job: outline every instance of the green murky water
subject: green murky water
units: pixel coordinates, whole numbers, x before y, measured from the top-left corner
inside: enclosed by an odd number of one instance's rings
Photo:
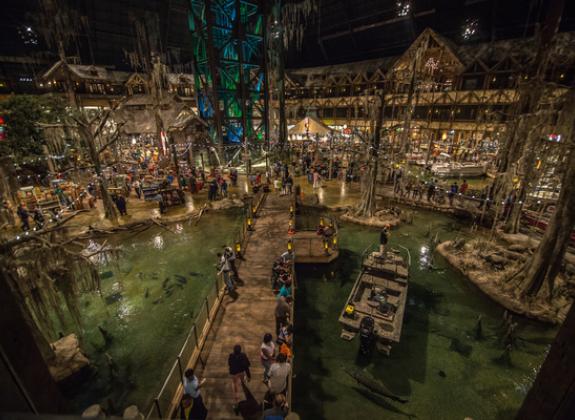
[[[412,225],[404,225],[392,232],[391,246],[403,245],[410,250],[412,263],[407,309],[401,343],[393,348],[390,358],[375,352],[369,360],[358,359],[359,338],[349,343],[341,339],[338,317],[359,271],[361,254],[370,245],[378,242],[378,231],[350,224],[340,224],[340,258],[329,267],[299,266],[298,273],[295,356],[294,409],[305,419],[398,419],[413,416],[422,419],[512,419],[533,380],[556,332],[553,328],[518,318],[518,345],[511,354],[513,367],[503,366],[495,361],[503,352],[501,324],[503,309],[491,301],[462,276],[456,272],[438,255],[433,258],[434,270],[427,268],[430,257],[427,232],[430,221],[442,241],[466,234],[458,223],[442,215],[418,212]],[[394,392],[408,397],[409,403],[403,404],[364,394],[362,389],[341,367],[355,367],[363,369],[384,383]],[[477,341],[473,332],[478,315],[482,315],[485,339]],[[451,350],[453,340],[458,340],[460,352]]]
[[[153,396],[158,392],[196,317],[204,316],[204,298],[214,289],[216,253],[221,251],[222,244],[231,243],[239,229],[240,212],[228,212],[224,214],[210,213],[196,227],[185,223],[170,225],[175,234],[159,228],[153,228],[140,234],[121,236],[112,240],[124,250],[118,265],[102,264],[102,298],[96,293],[86,294],[81,297],[80,308],[83,318],[82,346],[94,365],[94,369],[65,391],[74,411],[80,412],[90,404],[100,403],[108,407],[119,413],[128,405],[135,404],[143,411],[147,409]],[[107,344],[98,327],[104,328],[112,337]],[[63,333],[78,332],[77,328],[70,325]]]

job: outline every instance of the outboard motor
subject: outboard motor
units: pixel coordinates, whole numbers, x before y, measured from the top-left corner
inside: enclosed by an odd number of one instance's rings
[[[375,327],[375,323],[373,318],[368,316],[364,316],[360,322],[360,327],[359,331],[360,337],[360,351],[363,355],[367,355],[371,353],[375,339],[374,329]]]

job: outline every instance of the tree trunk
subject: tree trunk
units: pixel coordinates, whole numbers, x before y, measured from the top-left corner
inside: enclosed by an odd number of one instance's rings
[[[9,272],[0,270],[0,328],[2,332],[0,339],[0,365],[2,373],[0,377],[0,405],[2,411],[11,412],[59,413],[63,411],[63,400],[56,384],[51,375],[40,347],[45,341],[37,337],[43,335],[38,330],[26,311],[22,309],[23,302],[16,297],[8,283]],[[54,355],[48,345],[46,351]]]
[[[365,176],[364,192],[363,190],[361,201],[356,211],[356,215],[362,217],[371,217],[375,214],[376,202],[375,198],[377,183],[379,150],[381,131],[383,125],[384,107],[384,93],[381,94],[377,118],[373,135],[368,154],[369,158],[368,165],[368,169]]]
[[[561,182],[561,189],[556,206],[556,211],[552,216],[535,255],[528,262],[524,269],[525,277],[522,294],[533,296],[537,295],[545,284],[550,298],[553,289],[555,278],[559,272],[575,221],[575,196],[573,192],[575,188],[575,94],[571,93],[568,99],[569,103],[566,107],[567,116],[571,121],[570,135],[565,139],[570,142],[566,154],[566,163]]]
[[[111,221],[113,224],[117,224],[118,220],[117,221],[118,216],[115,205],[112,200],[108,191],[108,185],[103,173],[99,154],[96,146],[94,137],[87,122],[82,114],[81,118],[84,119],[83,124],[80,124],[79,131],[86,145],[91,160],[98,179],[98,183],[102,198],[103,205],[105,213],[105,218]]]
[[[539,371],[535,380],[515,418],[517,420],[537,420],[541,419],[552,420],[562,420],[572,419],[575,412],[575,365],[573,361],[575,357],[575,304],[570,310],[553,343],[548,354]]]
[[[398,160],[401,160],[404,155],[409,152],[410,148],[410,140],[411,142],[410,134],[411,122],[414,108],[413,104],[413,100],[415,92],[416,86],[416,72],[418,59],[417,55],[413,63],[412,71],[408,94],[407,103],[404,119],[403,128],[401,138],[400,150]]]
[[[517,233],[519,230],[521,216],[524,204],[527,198],[528,193],[531,189],[535,176],[535,164],[537,147],[540,142],[541,128],[541,123],[530,117],[531,128],[527,136],[527,141],[525,142],[523,154],[517,163],[517,172],[521,179],[519,191],[504,229],[507,233]],[[497,198],[500,202],[501,197]],[[505,177],[500,178],[505,180]]]
[[[6,156],[0,156],[0,194],[2,198],[10,200],[14,203],[18,202],[17,196],[18,186],[17,178],[14,170],[13,161]]]
[[[523,162],[523,168],[533,168],[535,156],[532,149],[525,147],[525,143],[529,138],[530,128],[534,123],[532,117],[538,109],[541,98],[544,92],[544,80],[552,44],[560,23],[565,0],[551,0],[543,23],[539,35],[537,54],[528,69],[525,76],[529,81],[518,83],[519,99],[516,108],[518,117],[509,123],[506,143],[500,148],[498,169],[500,173],[509,173],[518,159]],[[500,201],[508,195],[514,186],[503,183],[504,177],[498,177],[495,182],[494,196]],[[510,221],[506,227],[507,231],[516,232],[519,225],[519,217],[521,209],[515,209]],[[521,182],[522,188],[530,181],[529,172]],[[520,196],[525,196],[526,192],[520,191]],[[513,207],[521,207],[520,204]]]

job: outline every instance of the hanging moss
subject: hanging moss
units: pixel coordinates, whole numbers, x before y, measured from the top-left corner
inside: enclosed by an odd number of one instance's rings
[[[93,253],[88,254],[84,252],[84,242],[70,238],[65,228],[59,231],[37,235],[24,242],[20,242],[3,249],[0,255],[0,262],[7,273],[4,277],[24,311],[28,313],[36,329],[49,341],[58,336],[58,325],[65,328],[71,320],[80,330],[82,324],[78,298],[82,292],[100,291],[100,276],[97,268],[90,259]],[[117,251],[108,248],[96,252],[105,252],[117,257]]]

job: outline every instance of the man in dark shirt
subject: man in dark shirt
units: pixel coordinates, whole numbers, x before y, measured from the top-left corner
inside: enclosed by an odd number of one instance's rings
[[[229,356],[228,360],[229,372],[232,378],[232,383],[233,395],[235,403],[234,410],[238,412],[238,404],[240,401],[240,392],[242,389],[242,383],[247,376],[248,382],[251,378],[250,368],[250,363],[245,353],[243,353],[240,345],[235,345],[232,352]]]

